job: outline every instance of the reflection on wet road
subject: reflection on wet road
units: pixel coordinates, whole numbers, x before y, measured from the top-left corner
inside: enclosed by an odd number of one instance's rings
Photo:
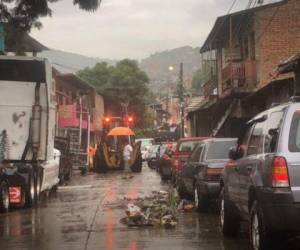
[[[179,224],[176,228],[171,230],[154,228],[128,228],[118,222],[124,214],[124,196],[132,198],[149,195],[153,190],[168,189],[168,184],[161,183],[159,176],[154,172],[145,167],[141,174],[135,174],[133,179],[122,179],[123,174],[119,172],[111,173],[104,175],[91,174],[83,177],[76,176],[67,188],[59,189],[56,194],[46,200],[36,209],[16,210],[6,215],[0,215],[0,249],[21,250],[64,250],[127,249],[131,250],[152,249],[176,250],[182,249],[187,250],[191,249],[220,250],[249,250],[246,233],[237,239],[223,239],[218,226],[218,219],[216,214],[207,214],[187,213],[179,215]]]

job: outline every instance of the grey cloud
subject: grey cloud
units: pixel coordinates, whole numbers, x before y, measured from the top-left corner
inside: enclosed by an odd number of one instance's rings
[[[217,16],[225,14],[233,0],[103,0],[103,4],[97,12],[93,13],[84,12],[72,5],[72,0],[63,0],[59,2],[51,5],[53,12],[53,18],[42,18],[43,28],[40,30],[33,30],[32,35],[46,45],[53,48],[93,56],[118,59],[126,57],[137,58],[141,58],[146,56],[153,52],[185,45],[200,46],[210,30]],[[248,0],[239,0],[235,9],[241,8],[246,6]]]

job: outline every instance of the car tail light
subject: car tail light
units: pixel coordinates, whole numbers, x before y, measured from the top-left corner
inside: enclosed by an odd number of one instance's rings
[[[288,168],[286,160],[284,157],[281,157],[275,156],[272,162],[272,187],[288,187],[290,186],[289,181]]]
[[[209,180],[218,180],[221,175],[223,171],[223,168],[207,168],[206,171],[206,179]]]

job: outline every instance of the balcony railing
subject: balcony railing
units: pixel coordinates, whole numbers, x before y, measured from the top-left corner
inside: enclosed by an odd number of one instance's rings
[[[58,115],[58,126],[59,128],[63,128],[80,127],[80,112],[77,108],[76,105],[61,105],[59,106]],[[81,126],[84,130],[88,128],[87,110],[82,110],[82,119]],[[92,132],[94,129],[93,119],[91,119],[91,121],[90,126]]]
[[[222,70],[222,92],[223,92],[229,89],[236,89],[240,90],[249,91],[256,85],[256,78],[257,80],[256,71],[256,61],[254,60],[246,60],[248,61],[238,62],[234,62],[230,63],[223,69]]]
[[[216,76],[214,76],[206,82],[202,87],[204,97],[207,98],[211,96],[212,95],[214,95],[214,91],[217,87],[217,85]]]

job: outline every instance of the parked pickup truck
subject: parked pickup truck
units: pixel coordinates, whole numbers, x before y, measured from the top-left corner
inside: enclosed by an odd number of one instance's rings
[[[52,70],[50,65],[47,60],[29,57],[18,57],[0,56],[0,210],[5,212],[9,210],[10,206],[16,206],[20,207],[34,205],[38,200],[41,192],[55,188],[59,182],[59,173],[60,151],[54,148],[56,115],[55,90],[52,79]]]

